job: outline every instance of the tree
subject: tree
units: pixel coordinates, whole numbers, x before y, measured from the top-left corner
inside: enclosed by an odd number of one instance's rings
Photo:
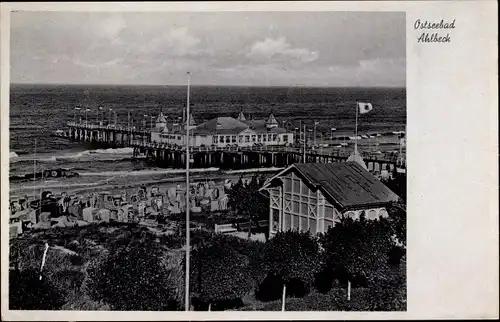
[[[248,237],[250,238],[252,232],[250,227],[255,224],[258,228],[258,221],[268,219],[269,207],[269,201],[259,190],[262,186],[265,180],[265,175],[254,175],[248,183],[243,182],[242,178],[228,191],[228,205],[235,211],[249,220]]]
[[[240,254],[226,243],[215,241],[213,244],[205,245],[193,251],[192,255],[191,280],[191,287],[193,298],[193,304],[198,303],[198,306],[207,306],[213,303],[215,308],[221,304],[241,299],[246,294],[252,289],[253,281],[248,268],[248,260],[246,256]]]
[[[163,267],[161,258],[162,254],[160,249],[149,237],[141,240],[133,239],[127,246],[117,243],[112,246],[106,259],[101,263],[87,269],[88,278],[87,285],[88,292],[95,301],[103,301],[111,306],[112,310],[169,310],[176,309],[177,304],[173,296],[173,291],[169,284],[169,271]]]
[[[261,296],[268,292],[281,294],[281,288],[277,290],[275,280],[280,280],[287,285],[287,291],[288,295],[304,296],[314,279],[315,274],[319,271],[320,267],[319,249],[317,240],[308,232],[290,231],[278,232],[273,239],[269,240],[266,244],[262,265],[269,277],[261,284],[259,292]]]
[[[334,272],[338,279],[352,281],[363,284],[367,283],[369,279],[378,268],[388,263],[388,254],[394,245],[392,239],[392,231],[389,223],[387,219],[382,218],[375,220],[366,220],[363,214],[359,220],[354,220],[349,217],[344,217],[321,238],[321,243],[324,250],[326,266]]]

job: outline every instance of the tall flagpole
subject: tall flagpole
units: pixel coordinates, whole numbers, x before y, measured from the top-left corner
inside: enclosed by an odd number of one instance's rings
[[[189,110],[190,106],[190,71],[187,74],[187,89],[186,124],[186,255],[185,288],[185,311],[190,311],[190,305],[189,286],[190,276],[190,218],[189,191],[190,193],[189,178],[190,154],[189,151],[189,126],[190,122],[189,118],[190,112]]]
[[[357,153],[358,149],[357,151],[358,132],[358,116],[359,104],[360,103],[356,102],[356,119],[355,136],[355,152]]]
[[[303,146],[303,160],[305,164],[306,162],[306,139],[305,135],[306,131],[306,126],[304,123],[304,129]]]

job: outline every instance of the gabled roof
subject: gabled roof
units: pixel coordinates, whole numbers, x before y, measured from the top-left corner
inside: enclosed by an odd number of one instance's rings
[[[196,126],[196,122],[191,113],[189,115],[189,122],[190,120],[189,125],[190,126]]]
[[[219,117],[212,119],[199,125],[193,130],[193,134],[231,134],[235,135],[239,133],[248,128],[248,125],[242,122],[231,117]]]
[[[400,198],[380,181],[369,172],[356,162],[338,162],[334,163],[317,163],[295,164],[284,170],[267,181],[261,189],[266,189],[272,186],[274,182],[293,170],[311,189],[315,191],[319,189],[330,203],[339,207],[341,211],[357,208],[364,208],[374,206],[382,206],[396,201]]]
[[[357,150],[356,150],[348,157],[347,161],[352,162],[350,161],[355,162],[362,166],[365,169],[367,169],[367,167],[363,159]]]
[[[241,110],[238,116],[237,120],[242,121],[246,121],[246,118],[242,111]]]
[[[157,119],[156,118],[156,123],[165,123],[167,122],[165,117],[161,111],[160,113]]]
[[[272,113],[271,113],[266,122],[266,124],[270,125],[271,124],[276,124],[277,126],[278,122]]]

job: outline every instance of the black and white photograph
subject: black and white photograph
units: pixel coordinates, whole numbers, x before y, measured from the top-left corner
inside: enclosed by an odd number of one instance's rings
[[[406,311],[406,13],[402,12],[105,12],[18,11],[11,13],[9,125],[9,310],[170,311]]]

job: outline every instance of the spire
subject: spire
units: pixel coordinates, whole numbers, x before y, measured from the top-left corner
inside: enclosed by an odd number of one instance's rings
[[[166,123],[166,119],[162,112],[161,111],[156,121],[156,123]]]
[[[278,127],[278,122],[274,116],[272,112],[266,122],[267,129],[268,128]]]
[[[364,169],[368,170],[366,165],[363,159],[359,153],[357,149],[356,148],[352,154],[351,154],[347,160],[347,162],[355,162],[361,165]]]
[[[237,120],[242,121],[246,121],[246,118],[242,111],[241,110],[238,116]]]
[[[189,126],[195,126],[197,125],[196,122],[191,113],[189,115],[189,121],[190,119]]]

